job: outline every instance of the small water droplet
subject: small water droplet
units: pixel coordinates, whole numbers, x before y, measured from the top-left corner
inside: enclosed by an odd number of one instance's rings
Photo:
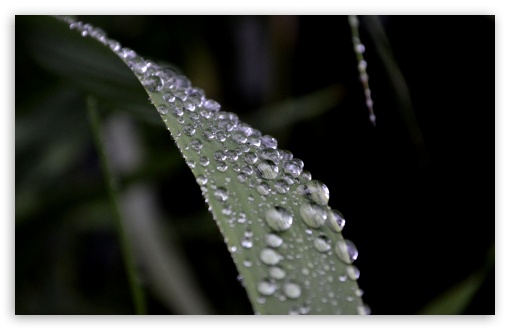
[[[314,241],[314,246],[316,250],[322,253],[329,251],[331,249],[331,245],[329,244],[326,236],[322,235],[319,235]]]
[[[196,177],[196,180],[199,185],[205,185],[208,181],[208,180],[205,176],[201,175],[200,175]]]
[[[265,148],[269,148],[276,149],[277,145],[277,140],[273,137],[269,135],[265,135],[261,137],[261,145]]]
[[[244,260],[243,263],[244,266],[248,268],[249,268],[253,265],[252,261],[248,260]]]
[[[258,175],[262,178],[271,180],[274,179],[278,176],[279,170],[278,166],[270,161],[261,161],[256,165],[255,170],[257,174]]]
[[[264,281],[260,281],[257,286],[257,290],[260,294],[268,296],[272,295],[276,290],[276,284],[267,280],[262,280]]]
[[[308,226],[314,228],[318,228],[323,225],[327,218],[327,213],[326,209],[322,206],[318,204],[312,203],[303,203],[300,208],[300,213],[303,219]]]
[[[162,115],[166,115],[169,111],[169,107],[167,105],[163,104],[159,105],[157,107],[158,112]]]
[[[149,76],[144,78],[141,82],[144,87],[148,90],[152,92],[155,92],[160,91],[163,87],[163,81],[159,76],[153,75],[149,75]]]
[[[228,191],[223,187],[218,187],[214,192],[214,196],[215,196],[217,200],[224,202],[225,201],[229,198]]]
[[[268,184],[264,182],[262,182],[262,183],[258,185],[256,189],[260,194],[265,196],[269,195],[269,194],[271,190]]]
[[[228,168],[228,166],[225,162],[221,161],[217,161],[217,165],[216,167],[218,171],[222,172],[226,172]]]
[[[283,242],[283,239],[279,236],[273,233],[270,233],[266,235],[265,240],[266,243],[269,247],[276,248],[281,246]]]
[[[260,255],[260,259],[264,264],[269,265],[275,265],[279,263],[283,258],[281,255],[274,250],[269,248],[266,248],[261,251]]]
[[[207,100],[206,100],[203,105],[207,110],[214,111],[219,111],[221,107],[219,103],[211,99]]]
[[[357,311],[359,315],[369,315],[371,314],[371,310],[369,306],[365,304],[364,304],[357,306]]]
[[[270,277],[271,277],[278,280],[285,278],[286,274],[286,272],[281,268],[276,266],[274,267],[269,268],[269,273]]]
[[[206,156],[202,156],[199,160],[200,164],[204,167],[207,167],[208,166],[210,162],[208,158]]]
[[[320,205],[327,205],[329,200],[329,190],[327,186],[323,183],[317,180],[312,180],[302,185],[297,188],[297,193],[301,195],[307,199],[312,201]]]
[[[356,288],[354,292],[357,297],[362,297],[364,293],[364,291],[363,290],[358,288],[357,290]]]
[[[289,190],[289,186],[287,182],[283,180],[277,180],[274,185],[275,191],[281,194],[286,194]]]
[[[295,159],[288,160],[284,162],[283,169],[284,167],[284,172],[288,173],[294,177],[298,177],[302,172],[304,165],[303,161],[299,159],[295,158]]]
[[[345,275],[340,275],[338,278],[339,281],[341,282],[345,282],[347,280],[347,276]]]
[[[278,232],[284,231],[290,228],[293,222],[293,218],[290,212],[284,208],[279,206],[270,208],[266,211],[265,218],[267,223],[270,228]]]
[[[248,238],[243,238],[243,241],[242,239],[241,244],[244,248],[249,249],[253,246],[253,242]]]
[[[281,157],[280,153],[278,149],[266,148],[267,149],[263,149],[260,153],[260,158],[267,160],[269,160],[276,164],[280,163]]]
[[[292,299],[296,299],[300,297],[301,293],[301,288],[298,284],[294,283],[285,283],[283,287],[283,291],[288,298]]]
[[[190,143],[192,149],[194,149],[196,151],[200,151],[202,149],[203,145],[203,143],[198,139],[193,139]]]
[[[347,275],[351,280],[356,280],[358,279],[360,275],[360,271],[359,270],[356,266],[352,265],[348,265],[346,269]]]
[[[192,125],[188,124],[184,126],[183,130],[185,134],[189,136],[193,136],[195,134],[196,130],[196,128]]]
[[[350,264],[356,260],[358,256],[358,251],[354,244],[349,240],[341,240],[336,243],[335,248],[335,252],[339,259],[346,264]]]

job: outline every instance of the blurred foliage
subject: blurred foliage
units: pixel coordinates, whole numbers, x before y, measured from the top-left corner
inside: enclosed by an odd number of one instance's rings
[[[494,314],[494,265],[482,268],[486,263],[486,253],[494,243],[494,37],[494,19],[482,16],[384,16],[379,19],[405,83],[427,154],[425,161],[411,137],[410,128],[401,111],[402,101],[388,82],[388,70],[361,16],[360,34],[364,45],[378,127],[371,127],[358,75],[346,16],[79,16],[81,20],[102,28],[112,37],[146,57],[171,63],[226,110],[238,113],[241,119],[278,138],[281,149],[288,149],[305,162],[305,169],[327,184],[331,192],[330,205],[342,211],[347,220],[345,235],[355,242],[359,250],[360,286],[366,291],[364,298],[375,314],[416,314],[435,298],[481,269],[485,273],[461,300],[464,307],[452,310],[452,302],[443,299],[444,307],[434,313]],[[140,232],[140,243],[154,237],[154,246],[140,251],[160,256],[139,264],[151,314],[209,313],[220,314],[249,314],[253,313],[224,242],[208,211],[195,181],[134,77],[125,74],[108,52],[71,44],[59,44],[63,33],[42,17],[15,16],[16,77],[15,86],[15,203],[16,221],[15,244],[15,314],[129,314],[134,313],[108,198],[85,109],[85,96],[92,91],[106,105],[100,111],[107,136],[120,125],[129,127],[120,133],[121,143],[114,144],[118,159],[134,159],[128,169],[116,164],[118,192],[125,193],[138,186],[158,221],[147,233]],[[194,297],[203,303],[194,311],[181,306],[179,293],[159,286],[160,280],[151,275],[155,268],[192,286]],[[55,61],[55,49],[69,60]],[[45,29],[34,28],[44,20]]]

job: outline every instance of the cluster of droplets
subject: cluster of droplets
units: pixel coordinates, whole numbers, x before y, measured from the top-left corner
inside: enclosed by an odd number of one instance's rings
[[[171,120],[180,124],[171,132],[187,163],[194,173],[215,220],[219,222],[211,205],[219,205],[219,212],[228,220],[226,225],[232,228],[243,225],[244,235],[236,242],[225,241],[236,262],[236,256],[242,256],[242,267],[262,266],[266,273],[256,284],[258,294],[257,303],[264,304],[268,298],[273,297],[281,301],[296,301],[296,305],[289,310],[288,314],[309,314],[312,310],[314,294],[305,290],[310,286],[309,279],[299,283],[299,276],[293,276],[296,272],[312,277],[335,271],[334,262],[326,263],[330,255],[345,264],[345,273],[338,275],[336,280],[342,282],[353,281],[352,294],[347,296],[348,301],[361,297],[360,291],[354,283],[359,278],[359,270],[352,264],[357,258],[358,252],[354,244],[339,234],[345,226],[345,219],[340,212],[329,207],[329,190],[325,184],[311,178],[311,174],[305,170],[303,161],[294,157],[291,152],[279,149],[277,141],[273,136],[266,135],[239,120],[236,114],[222,111],[219,103],[206,97],[204,91],[191,85],[190,81],[170,68],[143,58],[133,51],[108,38],[102,30],[67,18],[62,18],[83,35],[93,37],[109,47],[130,67],[147,90],[151,92],[157,110],[165,122]],[[237,208],[240,191],[228,188],[233,180],[248,187],[250,192],[246,198],[250,203],[258,203],[248,213]],[[306,252],[305,240],[309,240],[313,249],[322,257],[300,269],[293,268],[292,260],[301,259]],[[306,228],[303,236],[285,235],[297,221],[302,221],[302,227]],[[256,237],[250,228],[256,225],[265,228],[264,237]],[[358,299],[359,304],[356,308],[359,314],[368,314],[370,309]],[[329,303],[336,304],[335,296],[331,291]],[[329,276],[324,284],[333,282],[335,277]],[[223,233],[225,224],[218,223]],[[251,251],[259,251],[255,256]]]

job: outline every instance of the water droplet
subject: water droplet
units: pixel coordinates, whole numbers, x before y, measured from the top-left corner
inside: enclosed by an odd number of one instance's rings
[[[257,174],[262,178],[271,180],[276,178],[278,175],[279,170],[278,166],[270,161],[261,161],[261,162],[257,164],[255,169]]]
[[[247,142],[247,138],[245,134],[241,131],[237,131],[232,134],[232,140],[238,143],[239,143],[243,144]]]
[[[350,264],[356,260],[358,256],[358,252],[357,249],[354,244],[349,240],[341,240],[336,243],[335,248],[335,252],[341,261],[347,264]]]
[[[216,167],[218,171],[222,172],[226,172],[228,168],[228,166],[225,162],[221,161],[217,161],[217,165]]]
[[[265,148],[269,148],[276,149],[277,145],[277,140],[273,137],[269,135],[265,135],[261,137],[261,145]]]
[[[214,130],[210,128],[206,128],[203,133],[204,137],[209,141],[213,140],[215,138],[215,134]]]
[[[166,115],[169,111],[169,107],[167,105],[163,104],[159,105],[157,107],[158,112],[162,115]]]
[[[347,276],[345,275],[340,275],[338,278],[339,281],[341,282],[345,282],[347,280]]]
[[[270,277],[271,277],[278,280],[285,278],[286,274],[286,272],[281,268],[276,266],[274,267],[269,268],[269,273]]]
[[[314,246],[316,250],[323,253],[328,251],[331,249],[331,245],[329,244],[327,239],[326,236],[322,235],[319,235],[314,241]]]
[[[260,294],[268,296],[273,294],[276,290],[276,284],[266,280],[262,280],[264,281],[260,281],[257,286],[257,290]]]
[[[226,160],[226,155],[224,151],[220,150],[219,150],[214,153],[214,159],[218,161],[222,161]]]
[[[217,199],[218,200],[223,202],[227,200],[229,198],[228,191],[223,187],[219,187],[214,191],[214,195]]]
[[[364,291],[363,290],[358,288],[359,289],[355,289],[354,292],[357,297],[362,297],[364,293]]]
[[[301,172],[300,179],[301,181],[305,183],[311,180],[312,178],[311,173],[308,171],[304,170]]]
[[[288,160],[284,162],[284,172],[288,173],[294,177],[298,177],[302,172],[304,165],[303,161],[299,159],[295,158],[295,159]]]
[[[230,245],[229,250],[231,253],[235,253],[237,251],[237,247],[235,246],[231,246]]]
[[[297,188],[297,193],[310,200],[320,205],[327,205],[329,200],[329,190],[325,184],[317,180],[312,180],[302,185]]]
[[[148,90],[152,92],[160,91],[163,87],[163,80],[158,76],[154,75],[150,75],[150,76],[144,78],[141,82],[144,87]]]
[[[187,124],[183,129],[184,133],[189,136],[193,136],[195,134],[196,130],[196,129],[193,125]]]
[[[356,266],[350,265],[346,267],[347,276],[352,280],[356,280],[358,279],[360,275],[360,271],[359,270]]]
[[[318,228],[323,225],[327,218],[327,213],[326,209],[322,206],[314,203],[303,203],[300,208],[300,213],[303,219],[308,226],[314,228]]]
[[[281,194],[285,194],[288,192],[289,188],[289,186],[286,181],[282,180],[279,180],[275,182],[274,187],[276,191],[277,192]]]
[[[300,297],[301,293],[301,288],[298,284],[294,283],[285,283],[283,287],[283,291],[288,298],[292,299],[296,299]]]
[[[283,258],[283,257],[274,250],[269,248],[266,248],[261,251],[260,255],[260,259],[264,264],[269,265],[275,265],[279,263]]]
[[[204,167],[207,167],[208,166],[210,162],[208,158],[206,156],[202,156],[199,160],[200,164]]]
[[[247,152],[245,156],[244,155],[244,160],[249,164],[255,164],[257,162],[258,158],[258,156],[253,152]]]
[[[182,107],[176,104],[171,104],[170,107],[172,113],[175,117],[180,118],[183,116],[184,112],[182,109]]]
[[[205,176],[201,175],[200,175],[196,177],[196,180],[199,185],[205,185],[208,181],[208,180]]]
[[[245,248],[249,249],[253,246],[253,242],[248,238],[243,238],[242,242],[241,240],[241,245]]]
[[[243,263],[244,266],[248,268],[249,268],[253,265],[252,261],[248,260],[244,260]]]
[[[328,219],[327,224],[330,229],[335,232],[341,232],[343,229],[345,225],[345,220],[343,216],[339,211],[335,210],[332,210],[328,212]]]
[[[238,175],[237,176],[238,181],[242,183],[246,182],[247,178],[248,177],[244,174],[242,173]]]
[[[261,184],[257,186],[257,190],[260,194],[265,196],[269,194],[271,190],[268,184],[264,182],[261,183]]]
[[[175,101],[175,96],[174,94],[170,92],[167,92],[163,94],[163,99],[168,102],[171,103]]]
[[[206,101],[205,101],[203,105],[207,110],[214,111],[219,111],[221,107],[219,103],[211,99],[210,99]]]
[[[266,221],[269,227],[274,230],[278,232],[284,231],[290,228],[293,222],[293,218],[290,212],[284,208],[279,206],[277,206],[267,210],[265,216]]]
[[[200,151],[201,150],[203,146],[202,142],[198,139],[193,139],[190,143],[191,147],[196,151]]]
[[[270,233],[266,235],[265,240],[266,243],[269,247],[276,248],[281,246],[283,242],[283,239],[279,236],[273,233]]]
[[[357,311],[359,315],[369,315],[371,314],[371,310],[369,306],[365,304],[364,304],[357,306]]]
[[[267,160],[269,160],[276,164],[280,163],[281,157],[280,153],[278,149],[266,148],[267,149],[263,149],[260,153],[260,158]]]

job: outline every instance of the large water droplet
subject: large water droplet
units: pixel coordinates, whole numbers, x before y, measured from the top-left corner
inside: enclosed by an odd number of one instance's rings
[[[275,265],[279,263],[283,258],[281,255],[274,250],[269,248],[266,248],[261,251],[260,255],[260,259],[264,264],[269,265]]]
[[[358,253],[357,249],[354,244],[349,240],[341,240],[336,243],[335,248],[335,252],[341,261],[347,264],[350,264],[357,259],[358,255]]]
[[[303,219],[308,226],[314,228],[318,228],[323,225],[327,218],[327,213],[326,209],[322,206],[314,203],[303,203],[300,208],[300,213]]]
[[[328,217],[327,224],[330,229],[335,232],[341,232],[343,229],[345,225],[345,220],[343,216],[339,211],[335,210],[332,210],[328,212]]]
[[[301,293],[301,288],[298,284],[294,283],[285,283],[283,287],[283,291],[288,298],[292,299],[296,299],[300,297]]]
[[[302,185],[297,188],[297,193],[310,200],[320,205],[327,205],[329,200],[329,190],[325,184],[317,180],[311,180]]]
[[[274,230],[278,232],[284,231],[290,228],[293,222],[293,218],[290,212],[286,209],[280,206],[276,206],[267,210],[265,215],[265,219],[269,227]]]

